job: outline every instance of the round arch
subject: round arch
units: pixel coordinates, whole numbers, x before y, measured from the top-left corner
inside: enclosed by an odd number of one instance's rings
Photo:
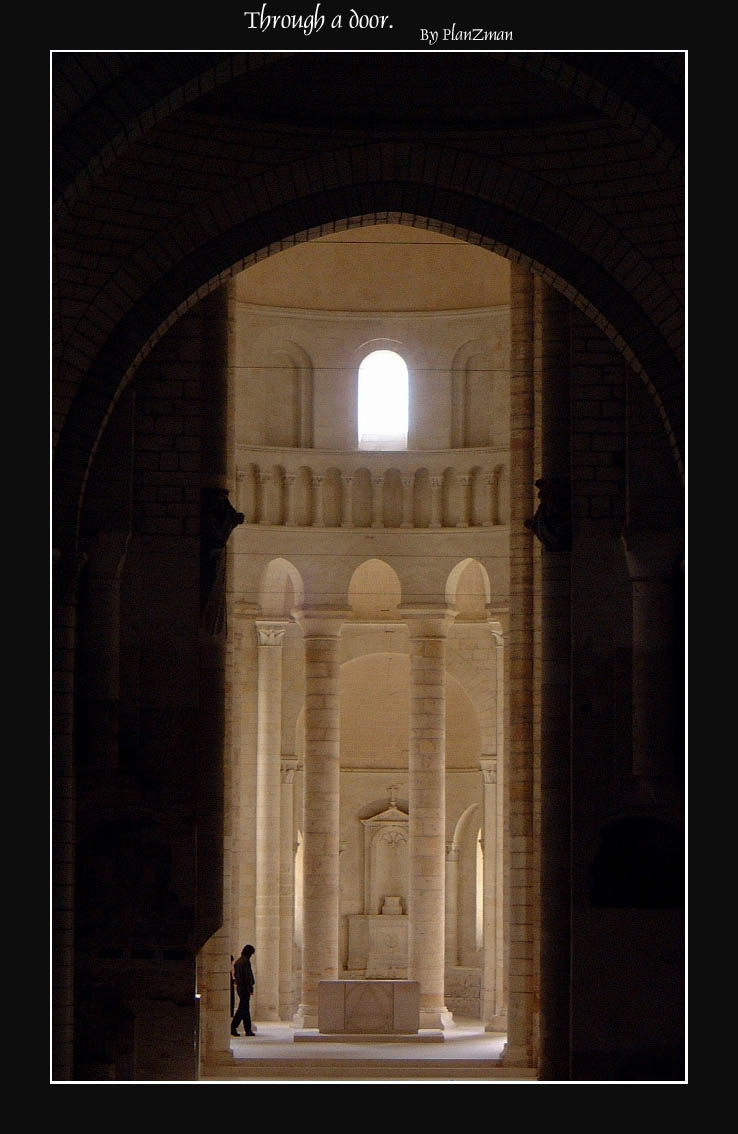
[[[263,572],[259,589],[259,602],[264,616],[274,618],[289,618],[295,608],[301,606],[304,600],[304,588],[302,578],[298,570],[287,559],[277,558],[268,563]]]
[[[402,592],[400,580],[395,570],[383,560],[374,558],[363,561],[354,571],[349,582],[348,591],[348,601],[356,617],[372,619],[399,618],[399,608],[402,598]]]

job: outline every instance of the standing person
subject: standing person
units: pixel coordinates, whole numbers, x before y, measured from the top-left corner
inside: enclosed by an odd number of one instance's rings
[[[252,945],[248,944],[243,947],[240,957],[234,962],[233,970],[239,998],[239,1004],[231,1023],[231,1036],[239,1036],[238,1026],[242,1021],[245,1029],[244,1036],[253,1036],[249,1003],[255,984],[250,959],[256,951]]]

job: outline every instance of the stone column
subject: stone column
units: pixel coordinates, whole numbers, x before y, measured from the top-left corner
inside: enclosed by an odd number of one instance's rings
[[[260,470],[258,473],[259,495],[259,505],[258,509],[259,523],[263,525],[269,524],[270,520],[270,510],[269,487],[271,480],[271,472]]]
[[[441,494],[443,482],[442,476],[434,475],[430,475],[431,499],[431,514],[430,527],[434,528],[441,527]]]
[[[382,494],[384,479],[383,474],[371,475],[372,495],[372,517],[371,526],[376,528],[383,526],[383,499]]]
[[[281,1021],[290,1019],[294,1010],[293,998],[294,942],[294,888],[295,882],[294,859],[294,777],[298,765],[295,757],[283,757],[281,764],[280,847],[280,920],[279,943],[279,1014]]]
[[[403,474],[401,478],[402,488],[403,493],[402,500],[402,517],[401,528],[411,528],[413,525],[413,495],[412,491],[414,483],[413,475]]]
[[[339,665],[339,635],[346,612],[328,608],[296,611],[295,617],[303,631],[305,654],[305,726],[303,828],[304,897],[302,998],[294,1021],[299,1026],[316,1029],[318,1014],[318,983],[322,980],[335,980],[338,976],[339,859],[340,744]]]
[[[312,476],[312,501],[313,505],[312,512],[312,526],[320,527],[324,526],[324,504],[322,487],[324,478],[319,475]]]
[[[472,479],[471,475],[464,475],[459,478],[459,518],[456,527],[467,527],[471,525],[472,513],[470,494]]]
[[[454,615],[443,607],[404,610],[410,634],[409,808],[409,977],[421,983],[420,1028],[440,1028],[452,1021],[444,1003],[445,901],[445,660],[446,634]]]
[[[258,973],[255,995],[255,1010],[258,1020],[279,1020],[280,894],[280,787],[282,674],[282,644],[288,622],[257,620],[255,625],[258,638],[258,724],[257,747],[256,854],[256,962]]]
[[[446,887],[445,904],[446,908],[445,927],[445,965],[452,968],[458,964],[458,872],[459,852],[458,847],[452,843],[446,849],[446,870],[445,879]]]
[[[498,763],[496,754],[484,754],[480,760],[483,782],[484,819],[483,836],[483,952],[482,975],[482,1019],[487,1031],[504,1030],[505,1020],[499,1004],[501,990],[498,985],[501,975],[498,959],[499,940],[498,923],[502,918],[502,909],[498,902],[498,855],[499,851],[497,801],[498,792],[497,773]]]
[[[495,526],[500,522],[499,517],[499,484],[498,486],[499,474],[496,470],[486,476],[487,494],[487,518],[485,521],[485,526]]]
[[[494,875],[489,871],[490,896],[495,908],[494,945],[494,979],[491,966],[488,970],[488,986],[494,986],[494,997],[489,997],[488,1004],[492,1014],[483,1017],[487,1030],[507,1030],[506,950],[508,913],[505,900],[505,813],[506,741],[505,636],[502,620],[490,619],[489,623],[495,643],[495,663],[496,691],[495,702],[496,726],[495,781],[496,812],[495,827],[495,866]]]
[[[343,491],[343,508],[341,524],[342,527],[349,528],[353,526],[353,476],[342,474]]]
[[[296,474],[292,472],[287,472],[284,477],[285,505],[285,524],[288,526],[295,526],[295,488]]]

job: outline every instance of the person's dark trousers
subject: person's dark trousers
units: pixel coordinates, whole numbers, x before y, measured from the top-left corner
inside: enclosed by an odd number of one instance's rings
[[[252,1026],[250,1014],[250,996],[239,996],[239,1004],[236,1013],[231,1022],[231,1035],[236,1034],[239,1025],[242,1021],[244,1025],[244,1031],[246,1035],[252,1034]]]

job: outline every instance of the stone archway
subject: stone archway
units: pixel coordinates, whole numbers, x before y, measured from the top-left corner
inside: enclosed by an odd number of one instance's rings
[[[642,247],[612,219],[600,215],[591,196],[573,193],[508,165],[438,145],[381,141],[287,162],[293,184],[270,176],[244,185],[243,192],[210,192],[173,222],[140,229],[128,218],[131,241],[125,252],[108,247],[111,260],[101,273],[83,214],[105,204],[121,151],[113,132],[104,132],[98,148],[88,139],[80,168],[64,172],[68,190],[60,200],[57,233],[62,276],[78,254],[59,293],[59,316],[64,325],[59,354],[61,424],[57,451],[55,519],[63,585],[56,614],[62,671],[69,677],[74,649],[74,577],[82,508],[89,505],[127,384],[169,328],[177,328],[186,358],[185,314],[218,310],[217,297],[206,298],[246,262],[281,250],[284,241],[308,240],[317,233],[388,218],[435,228],[495,249],[543,278],[597,324],[625,359],[644,376],[675,454],[679,456],[679,323],[672,285],[655,250]],[[157,97],[145,92],[132,112],[133,125],[125,144],[125,160],[135,179],[142,158],[137,146],[152,123],[176,134],[175,112],[189,97],[168,102],[169,92],[187,88],[165,79]],[[524,455],[511,484],[511,517],[519,529],[530,516],[533,470],[529,442],[538,427],[527,410],[513,425]],[[517,392],[523,401],[531,393],[533,341],[530,332],[530,291],[521,271],[516,282],[520,304],[516,335]],[[512,630],[518,650],[522,632],[528,646],[533,579],[528,532],[520,532],[514,550],[516,595],[526,613]],[[613,104],[607,92],[617,92],[617,126],[627,129],[629,103],[622,85],[601,77],[592,87],[600,103]],[[673,147],[643,174],[676,201],[672,180],[662,173],[673,157]],[[194,544],[198,505],[187,514],[163,516],[172,531],[178,522]],[[73,718],[66,710],[60,716],[59,753],[72,752]],[[210,444],[224,405],[215,397],[203,433]],[[62,760],[63,799],[74,799],[74,768]],[[557,85],[571,89],[577,80],[554,55]],[[209,87],[234,80],[234,61],[212,73]],[[181,552],[172,539],[168,567],[177,583]],[[107,96],[99,88],[77,122],[103,105]],[[533,770],[525,765],[515,788],[524,795]],[[207,474],[226,480],[226,463],[215,461]],[[511,681],[533,683],[533,673],[512,670]],[[197,492],[199,474],[193,474],[181,494]],[[218,803],[217,775],[204,793]],[[533,997],[526,990],[523,1015],[531,1019]],[[218,691],[219,681],[207,679],[201,692]],[[539,69],[539,60],[523,60],[522,68]],[[133,463],[133,453],[119,440],[119,450]],[[520,709],[522,693],[517,685],[511,695]],[[645,127],[642,121],[632,128],[641,141]],[[130,198],[147,196],[139,183]],[[642,153],[644,162],[654,156],[649,144]],[[530,1051],[530,1028],[520,1047]],[[514,759],[527,760],[523,744]],[[513,837],[529,839],[528,829]]]

